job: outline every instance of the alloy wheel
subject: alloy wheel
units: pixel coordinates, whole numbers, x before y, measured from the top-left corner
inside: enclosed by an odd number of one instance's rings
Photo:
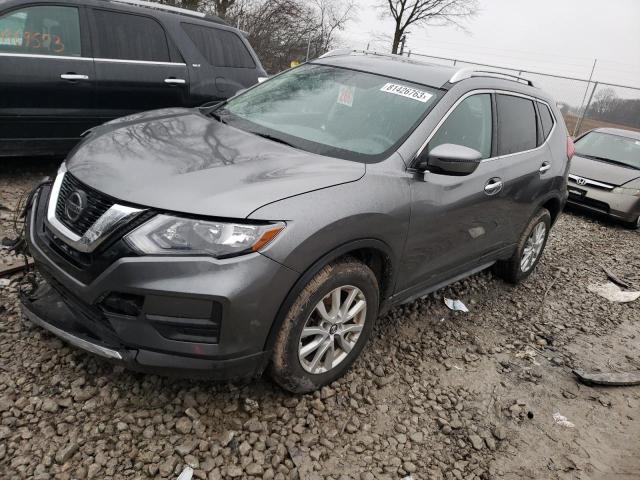
[[[539,222],[534,228],[527,240],[522,255],[520,264],[522,272],[528,272],[533,266],[540,255],[543,247],[546,236],[547,228],[545,222]]]
[[[357,343],[363,328],[366,319],[367,303],[364,293],[355,286],[346,285],[334,289],[326,295],[318,302],[308,318],[302,330],[299,342],[298,356],[301,365],[305,371],[314,374],[321,374],[329,371],[345,360]]]

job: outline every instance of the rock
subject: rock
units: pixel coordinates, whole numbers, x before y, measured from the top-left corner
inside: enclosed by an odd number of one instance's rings
[[[249,475],[257,476],[263,474],[263,467],[260,465],[256,463],[249,463],[245,468],[245,472]]]
[[[185,435],[190,433],[192,429],[192,421],[187,417],[182,417],[176,422],[175,426],[176,430],[180,433]]]
[[[172,455],[167,458],[162,462],[160,463],[159,468],[159,472],[162,477],[166,477],[173,473],[177,464],[178,459]]]
[[[493,429],[493,434],[495,438],[501,441],[505,439],[506,437],[506,430],[502,427],[497,427]]]
[[[95,478],[99,472],[101,468],[100,465],[96,464],[95,462],[88,466],[87,477],[89,479]]]
[[[73,440],[62,448],[58,450],[55,456],[55,459],[58,464],[63,464],[72,457],[79,448],[78,442]]]
[[[44,412],[54,413],[58,411],[59,407],[58,403],[50,398],[46,398],[43,402],[41,408]]]
[[[232,465],[227,467],[227,475],[232,478],[242,477],[243,472],[242,468],[236,465]]]
[[[190,407],[185,410],[185,414],[190,418],[193,420],[194,420],[198,419],[200,415],[199,414],[195,408],[191,407]]]
[[[480,450],[484,447],[484,443],[483,439],[479,436],[475,434],[469,435],[469,440],[474,448],[474,449],[479,450]]]
[[[321,388],[320,395],[322,400],[325,400],[334,396],[335,396],[336,392],[331,388],[327,386]]]
[[[413,473],[417,471],[417,469],[416,465],[411,462],[404,462],[402,466],[405,471],[409,473]]]
[[[236,432],[228,430],[226,430],[220,435],[219,440],[220,443],[222,447],[224,447],[228,446],[230,442],[234,439]]]

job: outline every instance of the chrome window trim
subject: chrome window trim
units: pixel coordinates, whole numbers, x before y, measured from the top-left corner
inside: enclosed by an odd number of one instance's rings
[[[171,66],[185,66],[186,68],[186,63],[172,62],[147,61],[139,60],[120,59],[102,58],[94,58],[93,60],[97,62],[110,63],[118,63],[137,64],[141,64]]]
[[[68,245],[81,252],[88,253],[93,252],[112,232],[132,219],[144,211],[143,209],[134,208],[116,204],[111,207],[86,231],[82,237],[76,234],[66,227],[56,216],[56,208],[63,179],[67,172],[64,162],[60,168],[51,190],[47,207],[46,224],[58,237]]]
[[[613,190],[616,186],[593,180],[587,178],[572,174],[569,174],[568,177],[572,180],[576,182],[577,185],[577,179],[582,179],[586,181],[586,185],[591,185],[599,187],[608,189],[609,190]]]
[[[78,57],[54,55],[28,54],[18,53],[7,53],[1,52],[0,56],[11,57],[32,58],[51,59],[70,60],[93,61],[98,62],[121,63],[146,64],[151,65],[176,66],[187,66],[186,63],[174,62],[162,62],[152,61],[134,60],[118,59],[102,58],[82,57]]]
[[[534,102],[539,102],[548,106],[554,120],[554,124],[548,135],[543,143],[535,148],[523,151],[491,157],[481,160],[481,163],[509,157],[514,155],[518,155],[535,151],[545,147],[555,130],[557,124],[549,103],[533,96],[512,91],[496,89],[476,89],[466,93],[455,102],[436,125],[425,141],[414,156],[411,165],[420,156],[425,148],[441,127],[442,125],[462,101],[471,96],[483,94],[501,94],[520,97],[528,99]]]
[[[9,53],[1,52],[0,56],[9,57],[35,58],[46,59],[51,58],[53,59],[70,60],[93,61],[93,58],[89,57],[79,57],[67,56],[55,55],[33,54],[13,53]]]

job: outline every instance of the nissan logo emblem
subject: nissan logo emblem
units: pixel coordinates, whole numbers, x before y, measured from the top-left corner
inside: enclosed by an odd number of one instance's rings
[[[79,219],[87,205],[86,195],[83,191],[74,190],[67,198],[65,204],[65,215],[70,221],[75,222]]]
[[[583,186],[587,184],[587,180],[581,177],[578,177],[576,180],[576,182],[578,185]]]

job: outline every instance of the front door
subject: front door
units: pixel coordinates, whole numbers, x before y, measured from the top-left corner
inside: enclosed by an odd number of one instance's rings
[[[482,263],[482,258],[495,250],[503,224],[502,212],[505,201],[502,176],[504,168],[503,159],[495,158],[495,125],[491,93],[475,93],[463,98],[451,112],[429,141],[426,147],[429,151],[439,145],[449,143],[473,148],[482,154],[483,160],[475,172],[467,176],[456,176],[431,173],[417,174],[412,181],[412,207],[410,227],[399,283],[398,291],[419,290],[439,283]]]
[[[180,107],[186,104],[189,88],[189,81],[187,67],[168,38],[161,24],[154,18],[142,15],[99,8],[92,8],[91,13],[91,20],[95,58],[97,96],[96,101],[101,115],[107,120],[137,112],[170,107]]]
[[[0,144],[16,146],[22,144],[35,154],[33,147],[41,143],[44,153],[50,153],[58,148],[62,151],[68,150],[77,140],[82,132],[94,124],[94,64],[87,46],[87,35],[83,8],[70,5],[47,5],[28,6],[0,13],[0,104]]]

